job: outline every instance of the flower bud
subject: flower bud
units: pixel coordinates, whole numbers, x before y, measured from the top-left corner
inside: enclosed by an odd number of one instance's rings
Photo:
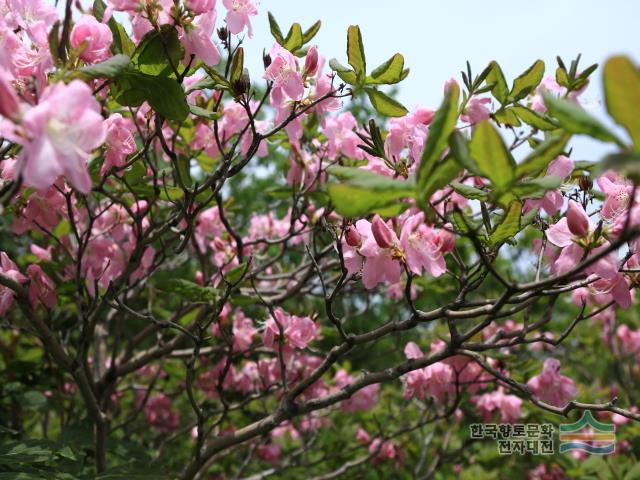
[[[393,245],[393,239],[394,235],[391,229],[382,219],[379,215],[375,215],[372,224],[372,232],[375,239],[379,247],[384,248],[391,248]]]
[[[566,215],[567,223],[569,229],[571,233],[579,237],[585,237],[589,232],[589,219],[586,213],[580,204],[570,199]]]
[[[217,29],[217,34],[219,39],[224,42],[225,41],[227,40],[228,36],[228,32],[227,28],[223,26]]]
[[[439,233],[440,241],[440,250],[443,254],[450,252],[454,249],[455,245],[455,241],[456,241],[454,233],[449,230],[453,228],[451,224],[446,224],[445,228],[441,229]]]
[[[264,68],[266,69],[271,65],[272,61],[270,54],[266,53],[263,49],[263,60]]]
[[[312,46],[308,49],[305,61],[305,65],[304,70],[305,74],[309,76],[313,76],[317,72],[318,66],[318,52],[316,46]]]
[[[591,190],[593,186],[593,182],[590,176],[586,175],[585,176],[581,176],[578,182],[579,186],[582,191],[587,192]]]
[[[362,241],[362,237],[356,228],[352,225],[347,228],[345,235],[346,242],[349,246],[354,247],[359,247]]]

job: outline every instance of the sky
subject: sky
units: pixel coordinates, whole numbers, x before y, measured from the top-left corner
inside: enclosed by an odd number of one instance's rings
[[[269,49],[273,42],[266,17],[266,10],[273,13],[285,34],[292,22],[299,22],[305,30],[318,19],[322,21],[322,28],[312,42],[327,59],[335,57],[346,65],[346,33],[349,25],[358,24],[361,28],[369,70],[374,68],[397,52],[402,53],[411,73],[400,85],[398,98],[409,110],[420,104],[435,109],[442,100],[444,81],[453,76],[459,78],[466,61],[470,62],[476,75],[492,60],[498,61],[509,81],[524,71],[537,59],[543,59],[547,66],[545,75],[553,75],[557,66],[556,56],[560,55],[567,65],[577,54],[582,53],[581,67],[585,68],[594,63],[602,64],[607,57],[616,54],[628,54],[636,64],[640,63],[640,0],[537,0],[533,2],[520,2],[513,0],[458,1],[396,0],[392,1],[366,0],[325,0],[314,2],[299,0],[263,0],[257,5],[261,15],[253,17],[254,37],[246,40],[246,64],[252,73],[262,71],[261,48]],[[586,108],[609,124],[602,105],[601,73],[599,69],[591,76],[594,80],[585,95]],[[607,151],[607,147],[584,139],[575,141],[575,154],[591,160]],[[224,7],[218,1],[219,18],[224,17]]]

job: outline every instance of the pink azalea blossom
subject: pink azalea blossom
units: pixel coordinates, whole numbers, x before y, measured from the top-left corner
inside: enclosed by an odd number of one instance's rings
[[[72,47],[80,52],[80,57],[84,60],[91,63],[100,61],[105,59],[111,55],[110,48],[113,38],[112,32],[108,26],[97,21],[95,17],[91,15],[82,15],[76,22],[70,34],[70,42]]]
[[[343,112],[337,116],[327,119],[325,128],[323,128],[323,133],[327,136],[328,142],[328,158],[334,160],[338,153],[351,158],[363,159],[363,151],[357,146],[362,142],[354,131],[357,126],[356,120],[351,112]]]
[[[442,362],[437,362],[424,368],[412,371],[405,375],[402,379],[404,386],[404,397],[408,399],[414,396],[421,400],[428,396],[432,397],[437,403],[443,403],[447,396],[453,395],[455,391],[455,372],[451,366]],[[409,342],[405,347],[405,356],[409,359],[420,358],[424,355],[418,345],[413,342]]]
[[[363,269],[363,274],[362,278],[365,288],[371,289],[381,282],[397,283],[400,279],[401,271],[401,266],[398,259],[397,246],[399,242],[395,233],[391,229],[391,240],[392,248],[381,248],[373,235],[371,223],[363,219],[357,222],[356,226],[363,239],[363,244],[359,251],[360,254],[366,258]]]
[[[304,93],[304,86],[302,80],[302,76],[298,71],[297,61],[293,54],[276,43],[273,45],[270,53],[272,61],[265,71],[263,77],[268,80],[273,82],[273,87],[272,98],[279,98],[283,91],[293,100],[301,100]]]
[[[180,421],[180,413],[174,410],[171,399],[163,393],[159,393],[150,396],[147,400],[146,404],[144,408],[145,416],[147,422],[154,427],[167,432],[173,431],[178,428]],[[143,396],[141,396],[140,401],[143,401]]]
[[[43,189],[53,184],[60,175],[65,175],[78,191],[88,193],[91,188],[91,179],[89,175],[86,162],[92,151],[103,143],[106,137],[106,132],[100,112],[100,106],[89,87],[83,81],[73,80],[68,84],[58,83],[48,87],[44,92],[38,105],[26,111],[22,120],[27,140],[16,139],[24,145],[17,174],[22,174],[25,185]]]
[[[403,225],[400,238],[400,245],[405,255],[407,266],[414,274],[421,275],[423,268],[429,272],[432,276],[437,277],[443,274],[447,270],[442,251],[436,243],[440,240],[431,228],[424,224],[424,214],[421,212],[413,215],[406,220]],[[450,239],[447,235],[445,238],[445,247],[448,248]]]
[[[546,192],[542,199],[530,199],[525,202],[524,210],[527,211],[540,206],[548,215],[553,215],[560,211],[564,202],[564,198],[559,190],[552,190]],[[574,162],[568,157],[561,155],[552,161],[548,166],[545,177],[554,176],[558,177],[561,181],[565,181],[570,176],[574,169]]]
[[[589,221],[588,216],[580,204],[570,201],[570,214],[562,218],[558,222],[547,229],[546,234],[550,243],[563,249],[554,263],[555,268],[558,273],[563,273],[570,270],[580,263],[584,256],[584,248],[580,245],[580,241],[591,234],[594,230]],[[594,273],[602,278],[611,279],[615,277],[618,271],[618,260],[615,252],[611,252],[584,270],[588,273]],[[607,248],[609,242],[604,242],[599,246],[593,249],[590,253],[595,254]],[[585,220],[587,224],[585,229]]]
[[[122,167],[126,162],[126,157],[137,150],[134,136],[135,132],[135,127],[131,119],[122,117],[120,113],[115,113],[104,121],[107,132],[106,137],[106,141],[105,160],[101,169],[102,174],[106,173],[111,167]]]
[[[9,119],[16,119],[19,113],[20,107],[20,102],[12,84],[13,78],[11,74],[3,68],[0,68],[0,116],[3,116]]]
[[[578,391],[573,380],[559,373],[560,367],[560,360],[549,358],[545,360],[542,373],[528,380],[527,385],[538,399],[551,405],[559,407],[563,407],[566,403],[577,395]]]
[[[473,96],[469,100],[465,109],[459,118],[464,122],[474,124],[489,118],[491,111],[484,105],[490,104],[492,99]]]
[[[520,417],[521,413],[522,399],[514,395],[505,394],[504,389],[500,386],[497,390],[470,398],[476,404],[476,410],[483,418],[485,422],[490,422],[494,412],[500,412],[500,421],[503,423],[513,423]]]
[[[21,274],[17,266],[8,256],[5,252],[0,251],[0,274],[1,274],[17,282],[22,283],[27,282],[27,277]],[[3,315],[13,303],[15,298],[15,291],[3,285],[0,285],[0,315]]]
[[[55,285],[49,276],[42,270],[40,266],[36,264],[32,264],[27,267],[27,275],[30,281],[28,295],[29,300],[33,308],[35,308],[39,300],[41,302],[49,309],[53,308],[57,303],[57,299],[55,289]]]
[[[266,347],[278,349],[280,334],[280,329],[282,329],[284,339],[283,350],[290,353],[292,348],[301,349],[305,348],[308,343],[319,336],[319,327],[308,317],[299,317],[294,315],[290,315],[280,308],[276,308],[274,312],[275,318],[271,316],[266,322],[263,337],[263,342]]]
[[[208,65],[217,65],[220,59],[220,54],[218,48],[211,38],[214,32],[217,13],[212,9],[201,15],[198,15],[192,23],[185,27],[185,31],[181,41],[185,50],[185,54],[182,61],[185,65],[189,64],[191,55],[197,60],[201,60]]]
[[[238,34],[242,32],[246,26],[248,30],[248,34],[250,38],[253,36],[253,32],[251,22],[249,17],[257,15],[257,9],[251,0],[223,0],[223,4],[228,11],[225,20],[229,32],[233,34]]]
[[[630,201],[633,190],[633,186],[625,179],[610,171],[600,176],[597,181],[599,187],[606,196],[602,209],[600,213],[603,218],[607,220],[614,219],[624,212]]]
[[[348,400],[341,402],[341,407],[345,412],[352,413],[359,411],[369,411],[378,402],[378,395],[380,388],[380,384],[370,384],[354,393]],[[349,375],[345,369],[339,369],[334,378],[337,388],[344,388],[355,380],[354,376]]]
[[[186,0],[186,4],[189,9],[196,15],[200,15],[209,12],[215,8],[216,0]]]

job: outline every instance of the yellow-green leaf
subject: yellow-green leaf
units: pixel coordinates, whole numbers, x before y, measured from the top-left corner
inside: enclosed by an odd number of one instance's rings
[[[488,119],[477,124],[469,145],[471,158],[475,161],[483,175],[491,180],[495,187],[499,189],[503,189],[511,184],[515,177],[515,161],[505,145],[503,140],[498,132]]]
[[[510,238],[514,236],[520,231],[521,227],[520,218],[521,220],[522,204],[518,201],[512,201],[503,218],[501,223],[496,226],[490,236],[489,240],[492,245],[498,245]]]
[[[348,62],[353,68],[359,78],[364,79],[366,70],[366,63],[364,50],[361,33],[358,25],[352,25],[348,28],[347,43],[347,54]]]
[[[609,59],[604,66],[604,86],[605,98],[608,112],[615,120],[627,130],[634,144],[635,151],[640,152],[640,72],[628,58],[623,56],[616,56]]]
[[[524,98],[538,86],[543,77],[545,69],[545,63],[541,60],[537,60],[532,66],[514,80],[512,89],[508,97],[514,102]]]

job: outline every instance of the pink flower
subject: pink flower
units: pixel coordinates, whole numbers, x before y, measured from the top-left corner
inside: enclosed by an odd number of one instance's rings
[[[552,215],[558,212],[562,208],[564,201],[562,194],[559,190],[553,190],[545,193],[543,199],[530,199],[525,202],[525,212],[537,207],[541,207],[547,214]],[[566,180],[571,174],[574,168],[574,162],[568,157],[561,155],[552,161],[548,166],[545,177],[556,176],[562,181]]]
[[[268,80],[273,82],[273,88],[272,97],[276,98],[284,92],[293,100],[301,100],[304,93],[304,87],[301,74],[298,72],[297,61],[293,54],[276,43],[272,46],[271,53],[272,61],[265,71],[263,77]]]
[[[546,234],[550,243],[563,249],[554,263],[554,267],[557,273],[564,273],[570,270],[580,263],[584,256],[585,251],[580,242],[584,237],[588,237],[593,230],[590,224],[588,216],[581,205],[575,202],[570,203],[571,215],[568,214],[546,230]],[[603,278],[612,279],[618,274],[618,259],[615,252],[611,252],[585,269],[585,273],[594,273]],[[590,253],[595,254],[607,248],[609,244],[605,240],[597,247],[592,249]],[[573,224],[569,227],[569,216]],[[576,232],[582,234],[576,236]],[[585,219],[587,224],[585,229]]]
[[[106,129],[106,141],[105,160],[101,169],[102,174],[106,173],[111,167],[121,167],[125,164],[126,157],[136,151],[137,147],[135,141],[135,127],[131,119],[122,117],[120,113],[115,113],[104,121]]]
[[[163,393],[159,393],[149,397],[144,408],[146,420],[151,425],[163,431],[173,431],[178,428],[180,421],[180,413],[173,410],[171,399]]]
[[[108,26],[97,21],[95,17],[91,15],[83,15],[78,19],[73,28],[70,35],[70,42],[72,47],[80,52],[80,57],[87,62],[95,62],[103,60],[110,56],[110,46],[113,40],[112,32]]]
[[[414,274],[421,275],[423,268],[430,272],[435,278],[441,275],[446,271],[446,265],[443,256],[442,251],[436,243],[442,242],[443,247],[447,249],[451,248],[451,240],[446,233],[440,240],[431,228],[424,224],[424,214],[420,212],[409,217],[403,225],[400,238],[400,245],[405,255],[407,266]]]
[[[181,41],[185,49],[185,55],[182,61],[185,65],[189,63],[191,54],[196,59],[202,60],[206,65],[217,65],[220,59],[220,54],[218,49],[211,39],[215,26],[217,13],[213,9],[201,15],[198,15],[192,23],[185,27],[185,31]]]
[[[569,200],[568,208],[566,213],[567,225],[568,228],[572,234],[578,237],[584,237],[589,234],[590,225],[589,218],[583,207],[573,200]]]
[[[317,47],[314,45],[309,48],[306,55],[305,60],[304,74],[307,76],[314,76],[318,70],[319,63],[319,59]]]
[[[633,190],[633,186],[628,183],[625,179],[610,171],[599,177],[597,181],[599,187],[606,196],[600,215],[605,219],[610,220],[614,219],[624,212],[630,201]]]
[[[470,398],[476,405],[476,409],[483,418],[485,422],[489,422],[494,412],[500,412],[500,421],[504,423],[513,423],[520,417],[521,413],[522,400],[517,396],[505,394],[503,388],[501,386],[495,391]]]
[[[363,151],[357,147],[361,142],[354,130],[357,126],[356,120],[351,112],[343,112],[337,116],[327,119],[324,129],[322,129],[328,140],[328,158],[332,160],[335,159],[338,153],[351,158],[363,159]]]
[[[13,77],[4,69],[0,67],[0,115],[10,119],[13,119],[17,117],[19,113],[20,102],[12,85]]]
[[[105,141],[106,131],[100,112],[100,106],[87,85],[79,80],[73,80],[67,85],[60,83],[50,86],[44,91],[39,104],[27,111],[23,118],[23,127],[29,140],[22,140],[23,149],[17,174],[23,175],[25,185],[43,189],[53,184],[60,175],[65,175],[77,190],[86,194],[91,190],[91,179],[89,175],[86,162],[92,151]]]
[[[223,0],[223,4],[228,11],[225,20],[229,32],[233,34],[240,34],[246,26],[248,29],[248,34],[250,38],[253,36],[252,26],[249,17],[257,15],[257,9],[251,0]]]
[[[379,384],[370,384],[354,393],[348,400],[341,402],[341,407],[345,412],[352,413],[359,411],[369,411],[377,403],[380,386]],[[354,381],[354,377],[348,374],[346,370],[340,368],[334,378],[337,387],[341,389],[345,387]]]
[[[484,105],[491,103],[491,98],[481,98],[473,96],[469,100],[463,113],[460,117],[461,120],[468,123],[474,124],[486,119],[489,118],[491,111]]]
[[[616,332],[616,336],[621,344],[621,348],[622,352],[626,355],[640,355],[640,330],[632,330],[626,325],[620,325]]]
[[[308,343],[319,336],[319,329],[310,317],[300,317],[286,313],[281,308],[276,308],[274,312],[275,318],[270,316],[265,325],[265,330],[263,336],[263,342],[266,347],[271,347],[277,350],[280,336],[280,329],[282,329],[284,339],[283,348],[284,352],[291,353],[293,348],[302,349],[306,347]]]
[[[54,284],[50,277],[42,270],[40,266],[36,264],[32,264],[27,267],[27,275],[30,281],[28,296],[30,303],[34,309],[40,300],[47,308],[51,309],[56,305],[57,301]]]
[[[395,233],[384,221],[380,216],[376,214],[373,219],[371,228],[373,236],[377,243],[380,248],[387,249],[393,247],[398,241]]]
[[[372,230],[371,223],[363,219],[356,222],[356,227],[364,239],[362,247],[359,249],[359,253],[366,258],[364,265],[362,278],[365,288],[370,289],[374,288],[378,283],[386,281],[390,283],[396,283],[400,280],[401,270],[397,248],[398,242],[395,232],[391,231],[392,236],[391,239],[392,248],[381,248],[378,244],[373,234]]]
[[[215,8],[216,0],[186,0],[186,4],[189,9],[196,15],[200,15],[209,12]]]
[[[550,358],[545,360],[542,373],[530,379],[527,383],[527,385],[538,399],[551,405],[559,407],[563,407],[568,401],[576,396],[578,392],[573,380],[563,375],[559,374],[560,366],[560,360]]]
[[[346,229],[345,236],[346,242],[349,246],[354,247],[359,247],[362,242],[362,237],[356,228],[352,224]]]
[[[17,282],[22,283],[26,282],[27,278],[21,274],[17,266],[8,256],[5,252],[0,251],[0,273],[9,278]],[[3,285],[0,285],[0,315],[3,315],[9,308],[12,305],[15,298],[15,291]]]
[[[278,444],[274,443],[270,443],[268,444],[262,444],[257,447],[257,453],[260,458],[274,466],[278,465],[280,458],[281,448]]]
[[[404,386],[404,397],[408,399],[414,396],[422,400],[428,395],[433,398],[438,403],[443,403],[446,397],[452,395],[455,391],[455,387],[456,377],[453,368],[447,364],[442,362],[438,362],[421,369],[412,371],[405,375],[402,379]],[[410,359],[420,358],[424,355],[418,345],[413,342],[409,342],[406,346],[404,352],[406,357]]]

